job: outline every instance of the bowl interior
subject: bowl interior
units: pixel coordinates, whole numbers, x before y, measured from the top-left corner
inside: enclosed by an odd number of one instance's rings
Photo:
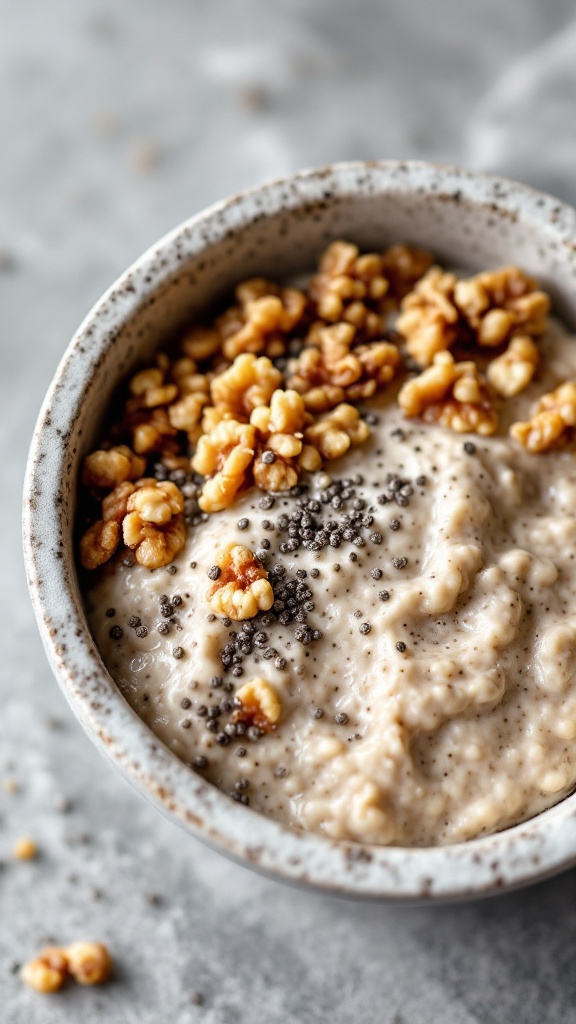
[[[493,891],[552,873],[576,858],[576,797],[525,824],[488,838],[430,851],[366,847],[293,832],[234,803],[179,762],[148,730],[122,698],[105,669],[87,628],[74,562],[73,527],[77,481],[82,458],[93,446],[117,383],[243,279],[257,274],[284,279],[310,270],[328,241],[346,237],[369,251],[402,241],[430,248],[441,262],[475,270],[513,262],[535,275],[553,297],[557,313],[571,326],[576,325],[575,214],[554,200],[514,184],[461,171],[418,164],[341,165],[272,184],[222,203],[176,229],[130,268],[90,312],[64,356],[42,410],[32,446],[25,490],[24,535],[30,588],[48,655],[64,691],[88,732],[141,791],[200,838],[236,858],[289,881],[301,881],[348,895],[406,899],[449,898]]]

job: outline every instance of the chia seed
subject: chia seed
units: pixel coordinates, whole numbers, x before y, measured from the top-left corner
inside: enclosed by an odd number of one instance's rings
[[[317,719],[321,719],[324,715],[324,711],[321,707],[317,707],[312,711],[313,718]]]
[[[212,581],[217,581],[220,576],[222,570],[216,565],[211,567],[207,574]]]
[[[463,444],[463,448],[466,453],[469,454],[474,454],[476,451],[476,447],[474,443],[468,441]]]
[[[397,557],[392,560],[392,564],[395,569],[401,570],[405,568],[408,564],[408,559],[403,556],[401,557]]]
[[[222,687],[223,681],[222,677],[220,676],[213,676],[210,681],[210,685],[214,688],[218,688]]]
[[[380,532],[374,531],[370,536],[370,541],[376,545],[380,545],[382,542],[382,535]]]
[[[206,705],[201,704],[197,707],[196,712],[199,717],[206,717],[208,714],[208,709]]]
[[[275,667],[279,670],[284,670],[286,667],[286,661],[285,659],[281,657],[277,657],[275,660]]]
[[[344,725],[348,723],[348,715],[344,712],[340,712],[335,716],[335,720],[336,724],[340,725]]]
[[[380,568],[374,567],[371,571],[371,577],[375,580],[379,580],[382,576],[382,571]]]
[[[145,638],[148,634],[148,628],[142,625],[138,627],[135,631],[135,633],[138,638]]]
[[[184,653],[184,649],[180,646],[176,646],[175,648],[174,646],[172,653],[174,658],[179,659],[183,658]]]
[[[193,767],[197,770],[204,770],[208,766],[208,762],[206,757],[202,755],[199,755],[194,758],[193,763]]]
[[[261,461],[266,464],[273,464],[276,459],[275,453],[269,450],[265,450],[262,454]]]
[[[249,522],[248,518],[242,517],[244,518],[239,519],[237,523],[237,527],[242,531],[246,530],[249,526]]]
[[[245,747],[239,746],[236,750],[236,756],[241,758],[246,756],[247,751]]]
[[[186,697],[185,697],[180,701],[180,706],[185,710],[191,707],[191,703],[192,703],[190,699]]]
[[[394,531],[396,531],[400,528],[401,524],[399,520],[397,519],[392,519],[389,524],[389,528]]]
[[[106,611],[106,615],[109,619],[110,618],[115,616],[116,612],[115,608],[109,607]]]
[[[425,486],[427,482],[427,478],[423,475],[419,475],[416,479],[415,483],[419,486]]]
[[[397,641],[395,647],[396,645],[396,649],[401,653],[404,653],[406,650],[406,643],[402,641]]]
[[[383,590],[381,591],[380,591],[378,596],[380,601],[385,602],[389,600],[390,595],[388,591],[387,590]]]
[[[313,568],[310,572],[310,576],[314,579],[318,578],[320,576],[320,572],[318,568]]]
[[[366,635],[370,632],[371,628],[370,624],[368,622],[364,622],[360,625],[359,630],[362,635]]]
[[[273,507],[275,503],[275,499],[270,495],[264,495],[258,504],[260,508],[265,511],[269,511]]]
[[[140,627],[141,623],[141,618],[137,616],[131,616],[128,621],[128,625],[132,628]]]
[[[123,631],[121,627],[117,625],[111,627],[109,632],[109,636],[114,639],[120,639],[123,635]]]
[[[349,553],[348,557],[349,561],[356,562],[358,558],[357,553],[353,551]]]

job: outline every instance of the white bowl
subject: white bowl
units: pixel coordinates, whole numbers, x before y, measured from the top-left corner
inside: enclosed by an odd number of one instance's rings
[[[41,410],[32,443],[25,486],[24,539],[29,586],[45,648],[60,685],[90,737],[128,779],[161,810],[201,840],[233,858],[277,878],[348,896],[392,900],[440,900],[489,894],[544,878],[576,863],[576,795],[525,823],[489,837],[445,847],[409,849],[366,846],[294,831],[231,800],[180,762],[133,712],[107,673],[89,630],[78,584],[72,536],[80,461],[95,443],[105,410],[118,383],[216,297],[230,289],[239,280],[259,272],[278,277],[308,270],[329,241],[343,236],[370,250],[401,240],[431,248],[440,260],[476,270],[513,261],[538,278],[552,295],[557,311],[569,325],[576,324],[576,212],[554,199],[503,179],[424,163],[372,162],[343,164],[297,174],[221,202],[177,227],[128,269],[87,315],[63,357]]]

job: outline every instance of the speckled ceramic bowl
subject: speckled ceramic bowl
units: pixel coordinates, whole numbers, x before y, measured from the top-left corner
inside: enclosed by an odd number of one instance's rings
[[[102,415],[118,382],[208,303],[240,279],[262,272],[279,276],[308,270],[326,243],[338,237],[353,239],[366,248],[379,248],[399,240],[430,247],[442,260],[474,269],[514,261],[538,277],[552,294],[557,310],[573,327],[576,323],[576,212],[551,198],[505,180],[422,163],[372,162],[345,164],[298,174],[219,203],[177,228],[146,253],[113,285],[87,316],[64,355],[42,409],[32,444],[25,488],[24,521],[25,555],[30,589],[44,644],[60,685],[90,737],[128,779],[160,809],[196,837],[233,858],[279,879],[344,895],[376,899],[437,900],[484,895],[540,879],[576,863],[576,795],[525,824],[479,840],[443,848],[415,849],[369,847],[295,832],[236,803],[188,769],[152,734],[122,697],[104,667],[89,630],[78,586],[72,535],[79,465],[98,435]]]

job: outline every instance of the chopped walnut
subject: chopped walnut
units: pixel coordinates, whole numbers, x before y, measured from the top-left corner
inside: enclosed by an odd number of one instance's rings
[[[432,254],[427,250],[403,244],[396,244],[387,249],[382,255],[382,269],[390,284],[390,292],[395,300],[399,301],[414,288],[417,282],[429,270],[433,263]]]
[[[96,520],[85,532],[80,540],[80,560],[83,567],[90,570],[94,570],[109,560],[117,549],[120,539],[120,525],[112,519],[110,521]]]
[[[112,968],[112,961],[107,947],[98,942],[76,941],[63,950],[67,963],[69,972],[76,981],[83,985],[94,985],[103,983],[109,978]]]
[[[552,392],[541,397],[536,407],[535,413],[529,421],[514,423],[510,429],[510,435],[532,453],[541,453],[573,439],[576,425],[576,382],[566,381]]]
[[[281,701],[275,688],[264,678],[256,677],[245,683],[236,691],[235,698],[242,705],[234,714],[234,722],[242,722],[247,725],[256,727],[262,732],[266,733],[275,729],[281,714]]]
[[[455,275],[444,271],[439,266],[433,266],[402,301],[401,312],[396,324],[397,329],[406,339],[406,347],[411,357],[421,366],[429,366],[437,353],[451,348],[457,339],[459,314],[453,300],[454,290],[457,280]]]
[[[328,410],[346,399],[356,401],[370,397],[385,386],[393,378],[400,361],[400,356],[396,346],[384,341],[376,341],[353,347],[356,334],[355,328],[349,323],[339,323],[316,330],[313,335],[315,346],[304,348],[298,357],[289,363],[288,374],[288,384],[302,395],[307,408],[315,412]]]
[[[44,948],[37,957],[23,965],[20,971],[20,978],[27,986],[42,994],[52,993],[60,990],[69,975],[67,958],[59,947],[50,946]]]
[[[164,380],[165,374],[159,367],[145,369],[137,373],[130,381],[130,390],[133,397],[138,400],[140,405],[147,408],[152,408],[157,406],[166,405],[175,400],[178,395],[178,386],[174,384],[165,384]]]
[[[504,397],[511,397],[521,392],[532,380],[540,359],[538,347],[530,337],[522,335],[512,338],[506,351],[500,356],[490,362],[487,369],[487,377],[490,383],[498,394]]]
[[[211,385],[211,395],[213,404],[220,413],[228,414],[232,419],[247,421],[253,409],[262,405],[268,405],[273,392],[282,385],[282,373],[275,368],[269,358],[256,356],[249,354],[242,354],[237,357],[228,369],[214,378]]]
[[[184,502],[182,493],[172,482],[149,479],[140,481],[135,491],[127,498],[127,513],[122,522],[122,531],[124,543],[135,551],[137,562],[148,568],[156,568],[168,564],[179,550],[184,546],[186,533],[183,514]]]
[[[125,445],[119,445],[106,450],[98,450],[85,457],[82,473],[82,482],[85,486],[105,489],[109,490],[127,480],[134,480],[141,476],[145,469],[145,460],[141,458]]]
[[[264,491],[283,491],[295,486],[302,468],[317,469],[321,467],[321,460],[315,449],[310,450],[303,444],[303,431],[312,419],[306,410],[302,397],[293,390],[278,390],[272,395],[269,407],[260,407],[254,410],[251,416],[251,423],[258,429],[258,449],[254,460],[253,471],[255,483]]]
[[[268,580],[268,575],[261,563],[250,549],[240,544],[232,543],[220,549],[217,554],[215,564],[220,571],[218,578],[207,591],[207,600],[212,611],[216,614],[226,616],[235,621],[239,621],[251,618],[261,610],[266,611],[270,609],[274,600],[273,590]]]
[[[203,408],[209,403],[209,397],[205,392],[189,393],[178,401],[173,403],[168,409],[168,417],[171,425],[177,429],[192,433],[201,421]]]
[[[220,349],[222,340],[219,332],[214,328],[207,328],[194,326],[184,336],[181,343],[181,347],[183,352],[194,361],[201,361],[209,359],[218,353]]]
[[[349,404],[341,404],[328,413],[320,417],[310,426],[305,431],[304,438],[308,445],[315,447],[324,461],[339,458],[353,445],[360,444],[370,436],[369,426],[360,418],[359,411]]]
[[[374,338],[382,334],[385,325],[383,317],[384,307],[383,300],[389,290],[389,282],[383,271],[383,257],[376,253],[361,254],[356,244],[336,240],[325,251],[321,258],[318,272],[312,279],[309,286],[309,293],[315,305],[319,319],[332,323],[346,321],[362,332],[365,338]]]
[[[419,375],[404,384],[398,395],[398,402],[407,417],[418,416],[428,422],[437,422],[460,433],[473,432],[483,435],[493,434],[498,427],[498,417],[494,408],[492,394],[487,382],[473,362],[455,363],[450,352],[440,352],[434,358],[433,364]]]
[[[550,308],[550,298],[543,292],[538,290],[537,283],[516,266],[506,266],[494,271],[487,271],[457,282],[454,292],[454,300],[459,310],[475,333],[477,343],[481,346],[499,346],[515,335],[539,336],[546,328],[546,318]]]
[[[199,438],[197,450],[192,460],[192,468],[197,472],[209,478],[204,484],[199,503],[202,510],[206,512],[221,511],[230,505],[245,482],[254,457],[256,438],[255,427],[229,418],[218,423],[211,432],[203,435]]]
[[[262,278],[255,278],[239,284],[236,289],[237,305],[230,308],[215,322],[222,341],[222,350],[225,358],[233,360],[242,353],[263,353],[273,358],[283,355],[286,349],[286,335],[292,331],[304,316],[307,306],[305,293],[293,288],[282,288]]]

